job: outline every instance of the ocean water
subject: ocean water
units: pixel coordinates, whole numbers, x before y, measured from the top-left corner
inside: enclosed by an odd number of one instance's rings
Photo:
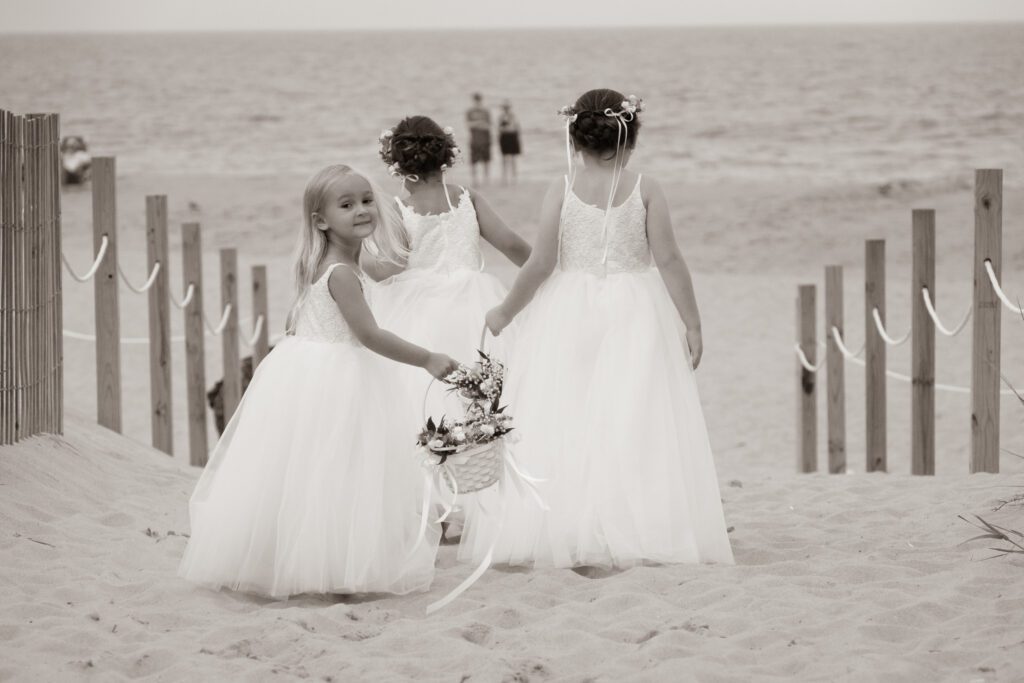
[[[767,28],[686,28],[603,30],[0,36],[0,107],[19,112],[60,111],[64,132],[84,135],[95,155],[116,155],[121,173],[309,174],[325,163],[344,162],[384,172],[376,156],[376,135],[404,115],[424,112],[465,136],[463,116],[471,92],[480,90],[492,108],[509,99],[524,126],[521,172],[525,177],[546,178],[564,169],[564,131],[556,110],[590,87],[611,87],[644,97],[647,109],[635,159],[646,171],[693,182],[782,181],[818,186],[849,183],[942,182],[980,167],[1004,167],[1009,184],[1024,178],[1024,24]]]

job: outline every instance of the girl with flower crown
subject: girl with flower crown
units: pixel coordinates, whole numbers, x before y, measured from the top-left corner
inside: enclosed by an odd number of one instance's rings
[[[427,116],[409,116],[381,135],[381,156],[394,176],[401,177],[408,196],[396,199],[402,218],[405,241],[400,253],[382,255],[399,272],[380,283],[374,308],[383,325],[410,340],[466,361],[475,361],[486,311],[503,300],[506,290],[493,275],[483,272],[484,261],[479,242],[482,237],[519,267],[530,257],[530,245],[511,229],[476,190],[447,184],[444,176],[460,155],[451,128],[443,129]],[[427,381],[408,372],[410,400],[421,408]],[[454,405],[445,410],[443,391],[428,398],[428,414],[453,414]]]
[[[543,510],[510,490],[503,503],[480,502],[504,514],[472,517],[460,549],[460,558],[479,560],[494,542],[493,562],[557,567],[594,566],[621,568],[641,563],[733,562],[713,460],[694,375],[702,353],[701,321],[689,272],[676,242],[664,194],[655,179],[626,169],[640,129],[641,100],[602,88],[584,93],[573,106],[565,108],[569,176],[552,184],[542,206],[538,237],[531,255],[505,300],[486,314],[488,327],[497,336],[522,312],[522,319],[506,382],[509,412],[515,415],[520,441],[512,447],[523,467],[546,481],[538,487],[550,510]]]

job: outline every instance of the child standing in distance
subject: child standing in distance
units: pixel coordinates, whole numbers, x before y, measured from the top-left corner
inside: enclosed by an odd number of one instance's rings
[[[428,589],[432,580],[439,529],[428,528],[426,543],[418,543],[423,482],[407,434],[394,426],[408,422],[393,398],[401,391],[389,359],[426,369],[433,377],[443,377],[458,365],[450,358],[412,344],[378,327],[364,297],[372,295],[372,285],[357,266],[364,239],[374,235],[382,251],[397,232],[394,219],[382,220],[378,194],[364,177],[341,165],[326,167],[310,180],[304,196],[304,225],[299,240],[295,266],[297,293],[289,336],[261,363],[198,483],[190,503],[191,536],[178,573],[184,578],[214,588],[224,587],[279,598],[301,593],[407,592]]]
[[[508,377],[509,404],[522,440],[512,447],[524,468],[547,481],[539,487],[550,510],[546,512],[512,494],[504,503],[504,520],[493,556],[496,563],[565,567],[590,566],[621,568],[648,561],[660,563],[733,562],[713,459],[694,376],[702,352],[701,323],[689,272],[675,240],[665,197],[657,181],[626,169],[640,126],[641,101],[612,90],[590,90],[565,109],[571,174],[551,185],[543,204],[538,237],[532,254],[504,302],[487,313],[488,326],[497,335],[525,308]],[[459,556],[478,560],[492,541],[497,519],[476,517],[464,537]],[[582,168],[574,169],[572,149],[582,158]]]

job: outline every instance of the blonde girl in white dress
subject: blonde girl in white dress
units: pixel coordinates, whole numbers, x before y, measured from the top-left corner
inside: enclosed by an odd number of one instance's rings
[[[457,366],[451,358],[405,341],[378,326],[366,302],[373,299],[375,286],[357,265],[364,240],[373,236],[384,251],[399,232],[396,215],[389,218],[370,182],[346,166],[329,166],[312,178],[305,191],[304,222],[295,265],[297,293],[291,332],[260,365],[198,483],[190,503],[191,536],[178,572],[184,578],[215,589],[221,587],[279,598],[301,593],[403,593],[428,589],[432,581],[439,529],[428,526],[425,540],[418,543],[423,492],[419,465],[412,454],[411,437],[399,427],[410,419],[401,412],[406,404],[394,400],[402,392],[394,361],[427,370],[424,376],[443,377]]]

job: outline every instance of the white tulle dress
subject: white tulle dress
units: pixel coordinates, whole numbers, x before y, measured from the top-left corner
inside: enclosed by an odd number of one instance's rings
[[[478,502],[497,513],[470,518],[460,549],[460,558],[478,562],[494,542],[494,562],[514,565],[627,567],[644,562],[664,563],[733,562],[711,449],[680,317],[652,259],[646,233],[646,212],[638,180],[632,194],[609,214],[606,263],[602,229],[604,212],[568,192],[561,217],[558,266],[523,313],[505,388],[519,439],[512,447],[519,463],[533,475],[546,479],[538,488],[550,510],[545,512],[510,486],[503,502],[491,491]]]
[[[431,525],[423,542],[418,545],[423,479],[411,447],[412,437],[395,426],[408,420],[394,399],[401,391],[393,363],[361,346],[339,312],[327,286],[334,264],[312,287],[299,315],[295,335],[283,339],[259,366],[237,410],[227,426],[190,500],[191,536],[178,572],[181,577],[212,588],[222,587],[279,598],[302,593],[410,592],[430,588],[440,530]],[[359,274],[370,299],[373,285]]]
[[[410,254],[404,271],[380,283],[375,291],[373,310],[380,326],[411,342],[468,364],[477,361],[486,312],[503,300],[508,290],[492,275],[482,271],[484,261],[480,246],[481,235],[474,205],[467,189],[462,189],[456,204],[449,203],[450,211],[435,215],[421,215],[396,198],[410,242]],[[424,399],[430,378],[414,368],[405,368],[401,372],[408,400],[417,419],[411,430],[418,430],[422,418]],[[461,417],[461,404],[435,383],[427,398],[427,412],[436,419],[446,414],[450,417]],[[486,350],[504,359],[512,332],[497,339],[487,338]]]

